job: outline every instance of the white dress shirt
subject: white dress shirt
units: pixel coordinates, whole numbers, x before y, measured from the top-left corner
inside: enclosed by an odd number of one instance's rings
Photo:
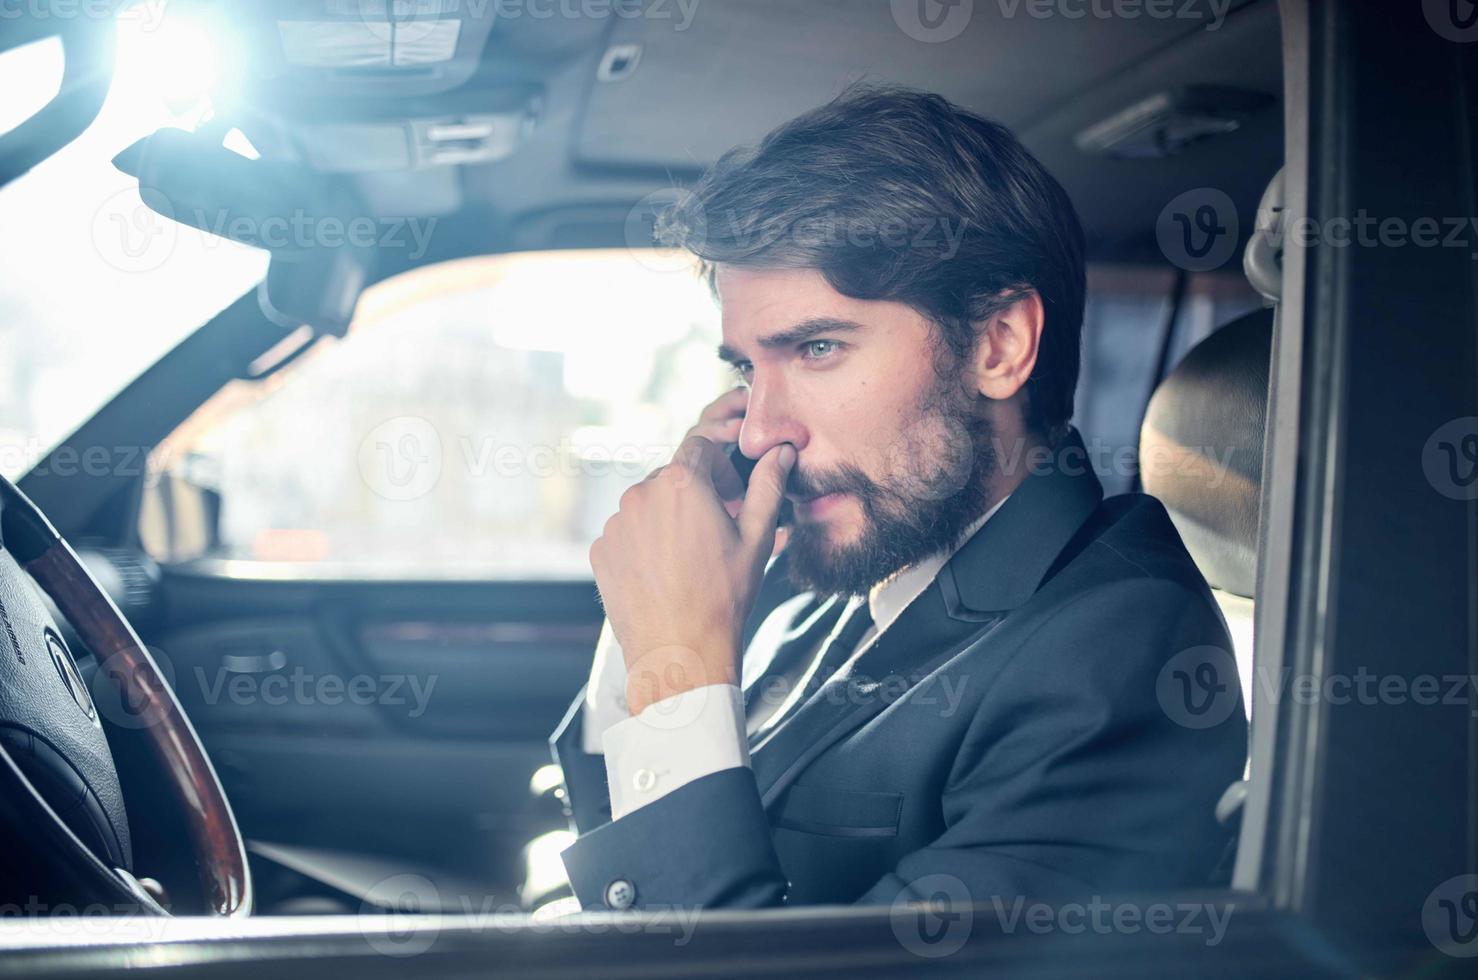
[[[589,754],[604,754],[613,819],[617,819],[701,777],[727,769],[750,766],[748,737],[778,723],[804,696],[807,684],[795,683],[786,699],[767,717],[747,720],[741,687],[734,684],[717,684],[693,689],[653,703],[636,716],[630,717],[625,698],[627,675],[622,653],[607,621],[602,627],[582,708],[582,749]],[[926,588],[953,554],[953,550],[930,557],[873,586],[867,598],[873,623],[857,645],[848,663],[893,623]],[[1004,504],[1004,497],[966,531],[960,542],[968,540]],[[746,688],[758,678],[743,678]]]

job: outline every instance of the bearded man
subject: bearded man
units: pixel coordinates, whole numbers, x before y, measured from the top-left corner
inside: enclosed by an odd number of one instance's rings
[[[1213,817],[1217,799],[1243,773],[1247,726],[1240,710],[1214,725],[1189,724],[1156,695],[1179,652],[1232,645],[1216,605],[1160,503],[1139,493],[1106,500],[1071,422],[1084,300],[1084,234],[1065,191],[1007,130],[935,96],[893,88],[858,88],[722,159],[662,221],[664,239],[699,256],[722,308],[722,356],[742,383],[708,407],[670,463],[627,492],[589,554],[608,619],[589,684],[553,738],[578,839],[562,856],[582,908],[763,906],[908,900],[1007,901],[1206,884],[1228,837]],[[734,468],[730,445],[754,463],[747,485]],[[776,581],[792,583],[788,598],[771,601]],[[783,513],[784,552],[770,565]]]

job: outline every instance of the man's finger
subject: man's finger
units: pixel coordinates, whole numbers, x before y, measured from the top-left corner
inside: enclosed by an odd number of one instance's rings
[[[739,386],[725,393],[705,407],[700,414],[699,423],[721,422],[733,417],[742,417],[747,407],[749,396],[749,389],[744,386]]]
[[[785,486],[796,459],[796,449],[787,442],[768,451],[755,465],[737,522],[742,538],[752,545],[762,545],[767,558],[784,499]]]
[[[678,467],[677,473],[685,480],[701,479],[710,484],[721,500],[731,500],[740,497],[744,491],[743,483],[728,456],[716,443],[704,437],[693,436],[684,440],[674,456],[674,465]]]
[[[701,436],[721,445],[737,443],[744,420],[743,415],[725,420],[708,422],[701,422],[693,427],[685,434],[685,438],[696,436]]]

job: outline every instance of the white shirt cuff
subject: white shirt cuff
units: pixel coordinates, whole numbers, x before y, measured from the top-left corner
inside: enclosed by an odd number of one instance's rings
[[[750,766],[743,700],[739,687],[733,684],[716,684],[690,690],[651,704],[639,714],[607,728],[602,739],[613,819],[617,819],[701,777],[724,770]]]
[[[603,624],[594,655],[590,677],[586,687],[581,720],[581,749],[588,754],[602,754],[602,735],[610,727],[630,717],[625,698],[627,675],[623,654],[608,621]]]

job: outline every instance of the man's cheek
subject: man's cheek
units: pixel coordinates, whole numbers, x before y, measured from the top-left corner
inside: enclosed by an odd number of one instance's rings
[[[883,484],[904,498],[919,501],[940,500],[958,493],[969,481],[974,465],[974,445],[970,434],[959,420],[940,414],[929,414],[905,427],[889,446],[886,457],[887,462]]]

